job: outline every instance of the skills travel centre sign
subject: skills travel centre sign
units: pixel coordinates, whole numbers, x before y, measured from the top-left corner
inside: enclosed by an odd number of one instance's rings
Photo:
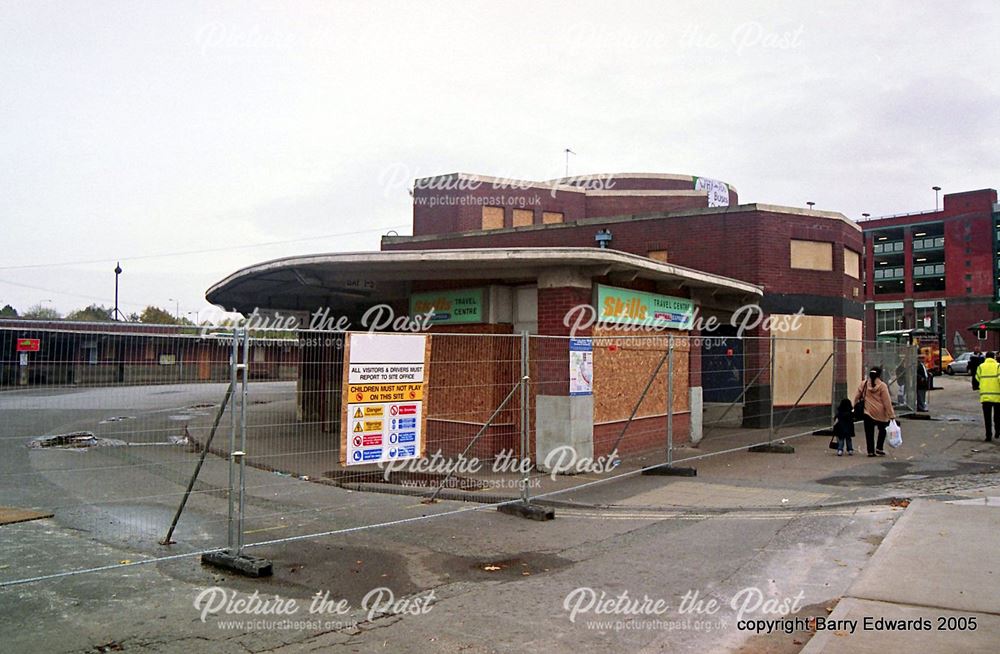
[[[483,322],[484,288],[476,288],[447,291],[437,291],[412,294],[410,298],[410,316],[426,314],[433,311],[431,324],[450,324],[479,323]]]
[[[627,289],[598,285],[596,306],[598,321],[606,324],[639,325],[663,329],[687,329],[694,315],[694,303],[687,299]]]

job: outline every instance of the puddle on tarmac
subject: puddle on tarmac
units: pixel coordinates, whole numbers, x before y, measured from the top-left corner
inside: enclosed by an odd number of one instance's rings
[[[27,447],[34,449],[57,449],[77,451],[83,451],[89,448],[98,447],[114,447],[127,445],[124,441],[97,437],[91,432],[80,431],[70,433],[37,437],[28,441]]]

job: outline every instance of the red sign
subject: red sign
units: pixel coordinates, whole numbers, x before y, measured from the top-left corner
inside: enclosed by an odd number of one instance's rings
[[[364,435],[363,445],[365,446],[382,445],[382,434],[376,434],[374,435]]]
[[[403,405],[399,406],[399,415],[408,415],[416,413],[416,405],[409,404],[411,405]]]
[[[23,338],[17,340],[16,349],[17,352],[38,352],[40,349],[40,339]]]

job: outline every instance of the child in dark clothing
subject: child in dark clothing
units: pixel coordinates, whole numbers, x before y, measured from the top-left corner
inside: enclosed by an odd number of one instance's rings
[[[850,400],[846,398],[841,401],[838,407],[836,420],[833,431],[838,441],[837,456],[843,456],[845,445],[849,456],[854,454],[853,444],[852,440],[854,435],[854,425],[853,406]]]

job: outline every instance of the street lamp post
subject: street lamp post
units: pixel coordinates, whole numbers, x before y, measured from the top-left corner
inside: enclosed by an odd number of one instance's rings
[[[811,201],[807,201],[807,203],[806,203],[809,208],[809,210],[812,210],[815,204],[815,202]]]
[[[941,191],[941,187],[937,186],[933,186],[932,188],[935,192],[935,211],[939,210],[939,192]]]
[[[119,275],[123,272],[119,262],[117,262],[114,270],[115,274],[115,304],[113,318],[116,321],[120,321],[122,315],[119,309]]]
[[[178,300],[174,298],[168,298],[168,301],[174,301],[175,303],[175,323],[179,323],[179,300]]]

